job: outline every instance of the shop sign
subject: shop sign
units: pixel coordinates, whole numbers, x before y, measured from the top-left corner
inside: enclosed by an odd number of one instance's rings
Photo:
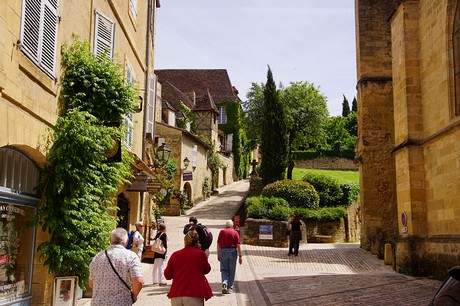
[[[184,172],[183,175],[183,181],[192,181],[193,179],[193,174],[190,170],[190,172]]]
[[[126,190],[129,191],[145,191],[149,190],[147,188],[149,177],[146,175],[138,175],[131,181],[131,185],[127,186]]]

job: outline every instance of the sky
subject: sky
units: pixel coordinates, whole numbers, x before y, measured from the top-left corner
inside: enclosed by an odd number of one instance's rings
[[[232,85],[238,89],[240,99],[245,101],[247,92],[253,82],[266,83],[268,64],[272,70],[274,79],[277,84],[282,83],[286,88],[291,82],[306,81],[314,84],[326,97],[330,116],[342,115],[343,94],[347,97],[350,104],[356,95],[356,68],[354,0],[214,0],[160,0],[161,6],[156,13],[155,56],[155,69],[227,69]]]

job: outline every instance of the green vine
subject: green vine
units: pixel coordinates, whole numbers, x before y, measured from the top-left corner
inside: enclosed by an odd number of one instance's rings
[[[178,127],[185,129],[187,129],[187,125],[190,124],[190,132],[195,135],[197,132],[196,124],[195,119],[195,112],[193,111],[189,108],[182,102],[180,102],[180,112],[185,115],[184,116],[183,118],[179,118],[177,119],[177,123]]]
[[[94,255],[108,245],[110,232],[117,224],[115,200],[119,186],[126,183],[132,177],[131,168],[132,159],[123,148],[121,163],[108,163],[104,153],[115,145],[114,139],[122,137],[123,132],[122,127],[108,127],[105,123],[121,123],[124,115],[132,112],[133,104],[136,98],[136,91],[133,85],[127,82],[121,67],[106,59],[97,58],[90,50],[88,42],[75,41],[69,48],[66,44],[62,50],[63,67],[64,71],[61,96],[64,107],[62,114],[58,119],[48,138],[47,164],[45,169],[46,178],[41,188],[43,192],[43,200],[39,208],[36,221],[49,234],[50,240],[41,243],[38,248],[41,253],[40,258],[53,274],[60,276],[77,275],[82,289],[89,275],[88,267]]]
[[[153,170],[157,178],[160,182],[163,189],[167,192],[163,195],[160,193],[155,193],[156,200],[160,204],[164,204],[169,203],[171,198],[174,194],[174,176],[177,171],[177,166],[175,160],[168,160],[165,164],[161,165],[157,165]]]

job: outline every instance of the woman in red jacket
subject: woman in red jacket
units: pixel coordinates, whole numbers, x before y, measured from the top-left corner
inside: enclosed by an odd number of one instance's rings
[[[204,301],[207,300],[213,296],[211,288],[205,276],[210,272],[211,268],[205,252],[200,249],[199,240],[199,234],[194,230],[188,232],[184,238],[185,247],[182,249],[173,253],[170,258],[164,273],[166,279],[173,280],[168,296],[171,300],[171,306],[188,305],[204,305]]]

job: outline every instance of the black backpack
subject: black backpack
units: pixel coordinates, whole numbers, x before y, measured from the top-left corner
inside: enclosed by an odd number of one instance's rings
[[[201,249],[204,250],[209,249],[209,248],[211,245],[213,240],[213,236],[210,230],[205,226],[200,223],[196,225],[197,231],[200,236],[201,240],[200,238]]]

